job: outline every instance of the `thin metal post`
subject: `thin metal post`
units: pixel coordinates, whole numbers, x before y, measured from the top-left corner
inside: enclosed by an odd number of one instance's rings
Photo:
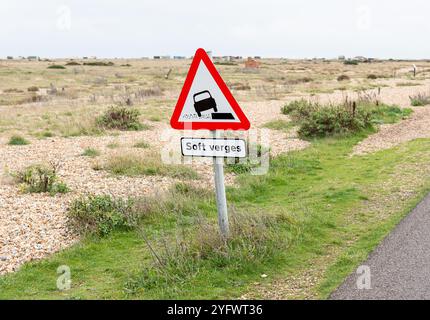
[[[214,156],[213,161],[215,188],[216,197],[218,216],[218,222],[221,234],[224,239],[227,239],[229,235],[229,223],[228,218],[227,203],[225,189],[224,167],[223,166],[224,163],[223,158],[215,158]],[[217,138],[218,134],[216,130],[212,130],[213,138]],[[210,51],[206,53],[208,53],[209,57],[212,62],[212,52]]]
[[[224,175],[223,158],[215,158],[214,156],[213,161],[214,174],[215,182],[215,187],[216,197],[218,216],[218,221],[221,233],[224,239],[227,239],[229,235],[229,227],[226,197],[224,179]],[[217,130],[212,131],[214,138],[217,138]]]

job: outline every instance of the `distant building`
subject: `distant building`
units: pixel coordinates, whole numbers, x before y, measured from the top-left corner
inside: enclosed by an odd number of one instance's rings
[[[27,60],[31,61],[35,61],[39,60],[39,57],[37,56],[29,56],[28,55]]]
[[[352,59],[358,61],[362,62],[366,62],[368,59],[366,57],[362,56],[357,56]]]
[[[250,57],[248,57],[248,58],[245,62],[245,68],[248,69],[258,69],[260,66],[260,62]]]
[[[182,60],[187,58],[184,56],[174,56],[173,59],[178,60]]]
[[[340,55],[338,58],[338,60],[344,61],[346,58],[344,55]]]
[[[161,56],[159,55],[155,55],[157,56],[153,56],[154,61],[155,60],[160,60],[160,59],[164,60],[168,60],[172,58],[168,55]]]
[[[229,62],[237,60],[241,60],[243,59],[242,56],[224,56],[223,55],[222,60],[225,61]]]
[[[13,56],[7,56],[8,61],[9,60],[13,60],[14,59]]]

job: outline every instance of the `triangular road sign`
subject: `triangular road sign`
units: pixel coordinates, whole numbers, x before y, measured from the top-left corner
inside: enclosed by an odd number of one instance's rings
[[[248,130],[251,124],[241,109],[205,51],[200,48],[196,52],[170,122],[173,129],[197,130],[201,129],[214,130],[220,129],[227,130]]]

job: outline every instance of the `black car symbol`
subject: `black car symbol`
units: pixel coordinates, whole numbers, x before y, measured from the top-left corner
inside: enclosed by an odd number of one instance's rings
[[[195,110],[200,118],[201,116],[201,112],[206,110],[213,109],[216,113],[217,111],[217,106],[214,98],[213,98],[208,90],[204,90],[193,95],[194,105]]]

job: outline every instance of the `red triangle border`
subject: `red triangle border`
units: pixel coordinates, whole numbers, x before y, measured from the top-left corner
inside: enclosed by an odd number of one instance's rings
[[[250,127],[250,123],[218,72],[204,49],[198,48],[192,62],[182,89],[174,110],[170,123],[172,128],[182,130],[186,128],[186,130],[248,130]],[[197,72],[200,61],[204,62],[208,70],[236,114],[240,122],[179,122],[179,118],[183,109],[186,100]]]

